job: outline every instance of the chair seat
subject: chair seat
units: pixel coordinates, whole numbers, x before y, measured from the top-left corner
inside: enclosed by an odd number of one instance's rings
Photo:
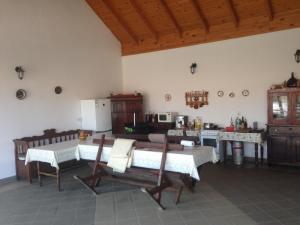
[[[25,161],[26,158],[26,154],[24,153],[19,153],[18,155],[18,159],[24,161]]]

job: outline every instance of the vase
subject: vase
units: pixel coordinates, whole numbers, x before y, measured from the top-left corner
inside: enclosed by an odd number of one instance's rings
[[[287,82],[287,87],[297,87],[297,80],[294,76],[294,73],[291,73],[291,77]]]

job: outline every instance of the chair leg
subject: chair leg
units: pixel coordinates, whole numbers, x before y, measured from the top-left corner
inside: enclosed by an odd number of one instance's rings
[[[101,178],[100,178],[98,179],[97,180],[95,186],[95,187],[99,187],[101,180]]]
[[[16,158],[15,166],[16,174],[16,178],[18,182],[20,179],[18,165],[18,161]]]
[[[40,164],[38,160],[37,163],[37,169],[38,177],[39,185],[42,186],[42,178],[40,172]]]
[[[30,162],[27,166],[27,175],[29,183],[32,184],[32,176],[31,169],[32,165]]]
[[[56,169],[57,181],[57,186],[59,193],[61,190],[60,177],[60,173],[59,169]]]
[[[158,202],[161,203],[161,198],[162,192],[159,192],[154,195]]]
[[[183,188],[184,187],[180,186],[177,191],[176,194],[176,199],[175,204],[178,204],[180,200],[181,195]]]

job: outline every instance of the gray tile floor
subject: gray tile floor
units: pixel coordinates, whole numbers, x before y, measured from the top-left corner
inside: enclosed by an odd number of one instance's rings
[[[135,187],[114,183],[104,183],[101,187],[102,194],[97,197],[94,196],[80,184],[72,178],[73,173],[87,173],[86,169],[82,168],[76,171],[71,171],[65,174],[62,179],[62,184],[64,191],[60,193],[56,191],[53,179],[45,179],[44,186],[40,188],[36,182],[31,186],[24,182],[14,182],[7,184],[0,184],[0,225],[20,224],[25,225],[127,225],[261,225],[300,225],[300,171],[263,167],[256,168],[252,166],[240,168],[218,165],[206,165],[201,172],[201,181],[197,186],[195,193],[184,192],[180,204],[174,205],[174,193],[164,193],[162,202],[168,209],[164,211],[158,210],[156,206],[145,194]]]

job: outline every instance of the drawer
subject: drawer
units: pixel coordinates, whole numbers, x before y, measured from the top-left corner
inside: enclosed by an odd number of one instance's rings
[[[300,127],[291,127],[285,126],[287,127],[283,127],[279,126],[281,127],[269,127],[269,133],[270,135],[283,134],[297,134],[297,132],[300,136]]]

